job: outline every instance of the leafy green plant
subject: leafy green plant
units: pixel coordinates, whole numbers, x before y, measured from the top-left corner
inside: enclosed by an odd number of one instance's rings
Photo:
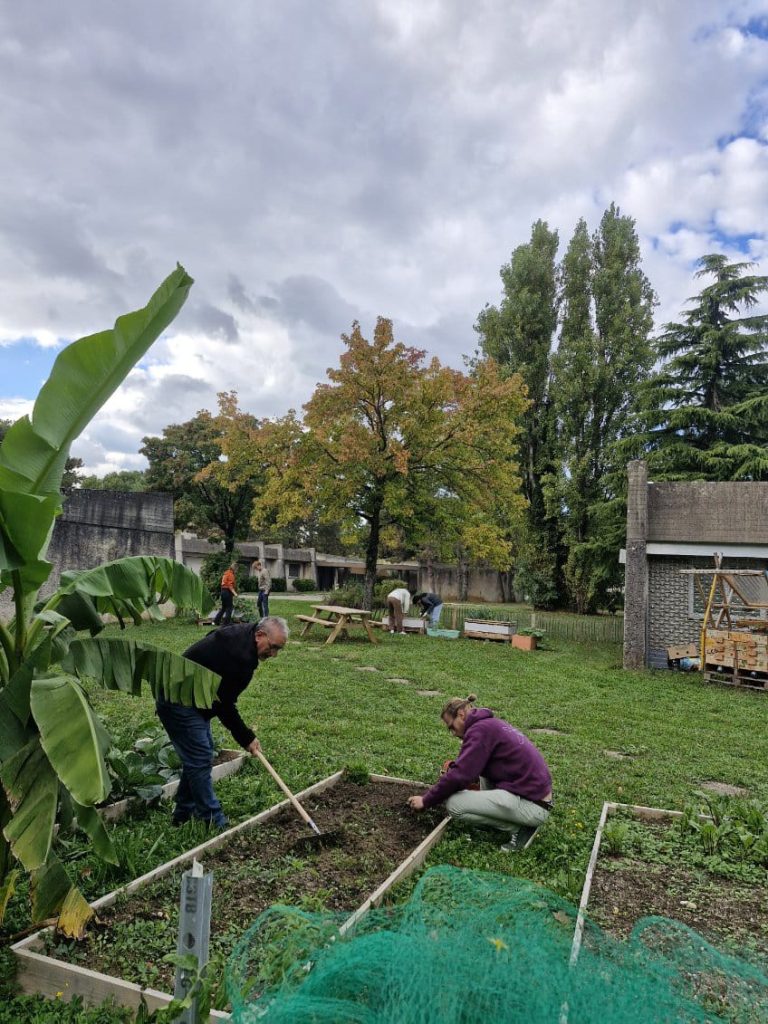
[[[518,635],[535,637],[539,641],[545,637],[546,631],[536,628],[532,628],[521,628],[517,629]]]
[[[346,780],[357,785],[368,785],[370,782],[370,773],[366,766],[362,764],[354,764],[345,766],[344,771],[344,776]]]
[[[146,801],[156,799],[160,794],[164,785],[178,777],[182,762],[163,729],[155,728],[152,732],[137,739],[130,749],[124,750],[114,747],[108,751],[106,757],[112,780],[110,800],[116,800],[135,795]]]
[[[375,586],[373,593],[373,609],[382,608],[386,608],[386,597],[392,590],[399,589],[409,589],[409,585],[406,581],[396,578],[381,579]]]
[[[608,854],[615,856],[620,856],[626,853],[630,837],[630,830],[628,822],[616,820],[607,822],[603,831],[602,844]]]
[[[144,308],[118,318],[114,328],[73,342],[59,354],[29,416],[22,417],[9,428],[0,446],[0,587],[12,589],[14,616],[7,625],[0,622],[0,802],[0,912],[4,909],[18,877],[17,863],[32,875],[32,912],[34,921],[57,915],[64,934],[80,935],[92,912],[52,848],[57,809],[61,805],[89,835],[94,850],[107,861],[116,861],[115,848],[95,808],[111,791],[106,758],[111,742],[80,681],[87,679],[107,688],[138,695],[145,680],[155,693],[183,703],[211,706],[219,680],[215,675],[149,643],[114,636],[98,637],[104,611],[114,614],[122,627],[127,618],[140,623],[143,612],[162,620],[158,604],[170,600],[184,607],[204,609],[210,604],[198,576],[173,559],[159,557],[131,557],[84,571],[62,573],[54,593],[41,602],[38,593],[53,569],[45,557],[56,517],[61,509],[60,485],[70,446],[178,312],[186,298],[193,281],[180,266],[163,283]]]
[[[313,579],[293,579],[292,584],[294,591],[302,593],[309,593],[317,591],[317,582]]]

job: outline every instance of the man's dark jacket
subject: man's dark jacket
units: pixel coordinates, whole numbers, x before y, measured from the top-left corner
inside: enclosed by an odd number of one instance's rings
[[[221,676],[221,683],[211,709],[197,709],[205,719],[217,717],[242,747],[246,749],[255,737],[254,732],[245,725],[236,707],[237,698],[245,690],[258,666],[258,654],[255,643],[256,623],[247,623],[221,627],[211,632],[184,651],[182,656]]]

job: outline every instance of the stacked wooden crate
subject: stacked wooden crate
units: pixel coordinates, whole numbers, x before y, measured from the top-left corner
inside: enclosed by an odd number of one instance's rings
[[[706,631],[705,650],[705,668],[739,676],[745,676],[751,679],[768,677],[768,635],[743,629],[711,629]]]

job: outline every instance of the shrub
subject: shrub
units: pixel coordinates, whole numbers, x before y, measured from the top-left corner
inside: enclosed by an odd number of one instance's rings
[[[386,597],[392,590],[401,588],[408,589],[408,582],[397,578],[388,578],[378,581],[374,588],[373,601],[373,608],[386,608]]]
[[[332,596],[334,604],[347,607],[356,608],[364,608],[364,590],[362,582],[349,582],[333,592]]]
[[[370,781],[370,774],[366,766],[359,763],[344,766],[344,776],[346,780],[357,785],[367,785]]]
[[[294,579],[292,584],[295,591],[302,593],[307,593],[317,591],[317,582],[313,579]]]
[[[285,577],[272,577],[271,582],[271,592],[278,593],[287,592],[287,585]]]
[[[256,593],[258,590],[258,576],[249,576],[242,580],[239,588],[242,593]]]

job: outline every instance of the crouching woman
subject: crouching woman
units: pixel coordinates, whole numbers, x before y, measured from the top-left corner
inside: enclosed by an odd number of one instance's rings
[[[472,707],[477,699],[473,693],[466,698],[454,698],[444,706],[441,717],[448,730],[463,742],[459,755],[434,786],[424,794],[410,797],[408,803],[413,810],[418,811],[444,803],[448,814],[463,824],[495,828],[506,835],[506,841],[500,848],[506,852],[518,851],[529,847],[538,828],[546,822],[552,809],[552,781],[549,769],[541,753],[525,735],[488,709]],[[467,788],[479,779],[480,790]]]

